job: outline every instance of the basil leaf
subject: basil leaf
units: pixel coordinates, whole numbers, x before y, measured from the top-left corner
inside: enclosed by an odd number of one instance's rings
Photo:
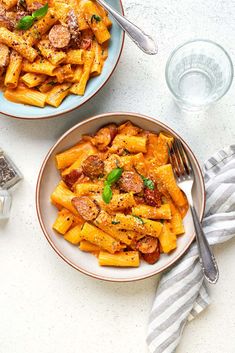
[[[33,24],[34,20],[32,17],[33,16],[23,16],[25,17],[21,18],[17,25],[17,29],[26,30],[30,28]]]
[[[120,221],[112,221],[111,223],[115,225],[120,224]]]
[[[108,175],[106,179],[108,184],[111,185],[118,181],[119,180],[121,176],[123,171],[122,168],[116,168],[112,170]]]
[[[48,4],[47,2],[44,6],[32,13],[32,17],[33,19],[37,19],[37,20],[45,16],[48,11]]]
[[[91,22],[93,22],[93,20],[96,20],[96,22],[100,22],[101,21],[101,17],[97,16],[99,15],[93,14],[91,18]]]
[[[144,225],[144,222],[142,218],[138,216],[133,215],[133,217],[135,217],[139,222],[140,223],[143,225]]]
[[[103,191],[102,196],[103,201],[107,204],[109,204],[112,198],[112,192],[111,188],[109,184],[106,184],[104,187]]]
[[[141,176],[142,180],[143,178],[144,186],[151,190],[154,190],[155,189],[154,182],[150,179],[146,178],[143,176]]]

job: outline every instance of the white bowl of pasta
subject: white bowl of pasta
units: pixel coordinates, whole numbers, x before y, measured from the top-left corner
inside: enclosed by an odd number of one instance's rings
[[[93,117],[78,124],[65,133],[49,151],[42,165],[38,178],[36,193],[36,203],[38,218],[42,229],[49,243],[61,258],[76,269],[95,278],[112,281],[132,281],[146,278],[163,271],[174,264],[186,251],[195,237],[194,228],[185,195],[177,188],[169,161],[167,145],[175,138],[179,138],[186,148],[194,170],[195,180],[193,191],[193,200],[201,219],[203,215],[205,206],[205,191],[203,177],[198,163],[192,151],[179,135],[166,125],[152,118],[132,113],[109,113]]]
[[[30,1],[4,0],[0,5],[0,113],[12,117],[26,119],[40,119],[53,117],[67,113],[81,106],[94,96],[110,78],[120,58],[124,42],[124,33],[117,23],[112,23],[106,11],[99,5],[93,1],[87,0],[72,0],[66,1],[48,0]],[[116,10],[123,13],[122,0],[108,0]]]

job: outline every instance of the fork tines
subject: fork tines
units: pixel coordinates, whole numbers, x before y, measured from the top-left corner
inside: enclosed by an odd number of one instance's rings
[[[181,176],[186,177],[191,175],[193,170],[191,164],[191,163],[183,146],[183,145],[180,140],[175,138],[173,143],[172,144],[168,144],[168,149],[169,159],[176,177],[180,177]]]

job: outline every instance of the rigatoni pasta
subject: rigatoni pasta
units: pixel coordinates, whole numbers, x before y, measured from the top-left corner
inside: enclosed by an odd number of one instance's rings
[[[13,16],[17,21],[14,28],[9,28],[3,17],[0,21],[0,81],[4,82],[3,90],[8,89],[4,97],[16,103],[21,103],[43,107],[47,104],[53,107],[57,108],[69,94],[84,95],[89,79],[102,73],[104,63],[108,55],[111,22],[106,11],[94,1],[84,0],[50,0],[47,4],[45,0],[37,2],[30,0],[26,0],[24,6],[15,0],[3,0],[1,5],[6,13]],[[11,90],[16,90],[15,96]]]
[[[173,143],[173,138],[162,133],[158,134],[143,130],[130,122],[126,122],[117,127],[114,123],[101,128],[94,136],[84,135],[78,144],[56,155],[56,164],[62,180],[57,186],[51,196],[52,203],[59,209],[59,213],[54,224],[53,229],[71,243],[79,246],[79,250],[93,254],[98,258],[99,266],[132,267],[138,267],[142,259],[152,265],[160,258],[161,253],[170,254],[177,246],[177,237],[185,233],[183,219],[188,207],[188,201],[177,185],[168,158],[165,153],[167,145]],[[70,216],[67,221],[63,219],[65,208]],[[70,225],[71,220],[75,217],[75,223]]]

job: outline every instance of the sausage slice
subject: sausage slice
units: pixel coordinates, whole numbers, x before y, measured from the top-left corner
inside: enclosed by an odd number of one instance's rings
[[[98,215],[99,214],[99,210],[97,206],[94,201],[92,201],[89,197],[85,196],[81,196],[83,197],[76,197],[72,199],[72,202],[75,207],[84,220],[90,221],[95,219]]]
[[[92,179],[100,176],[104,173],[104,162],[96,155],[91,155],[84,161],[82,165],[82,169],[84,174]]]
[[[162,196],[156,185],[155,186],[154,190],[151,190],[147,188],[144,189],[144,199],[146,204],[150,206],[159,207],[160,207],[162,202],[161,201],[161,196]]]
[[[60,49],[67,47],[70,41],[71,37],[71,35],[68,28],[66,26],[60,25],[54,25],[51,29],[49,33],[49,39],[53,47]]]
[[[71,188],[72,188],[73,184],[75,184],[82,175],[82,170],[74,169],[76,170],[72,170],[69,174],[65,175],[63,179],[66,184]]]
[[[156,250],[158,246],[158,239],[150,236],[145,236],[144,238],[140,239],[137,243],[136,247],[141,253],[146,254],[150,254],[156,251]]]
[[[127,192],[140,193],[143,189],[144,186],[142,178],[135,172],[127,171],[125,172],[123,172],[121,177],[119,181],[119,186],[122,191]]]
[[[159,260],[160,256],[160,251],[158,246],[157,249],[152,253],[146,254],[142,254],[144,260],[149,264],[153,264],[157,262]]]

